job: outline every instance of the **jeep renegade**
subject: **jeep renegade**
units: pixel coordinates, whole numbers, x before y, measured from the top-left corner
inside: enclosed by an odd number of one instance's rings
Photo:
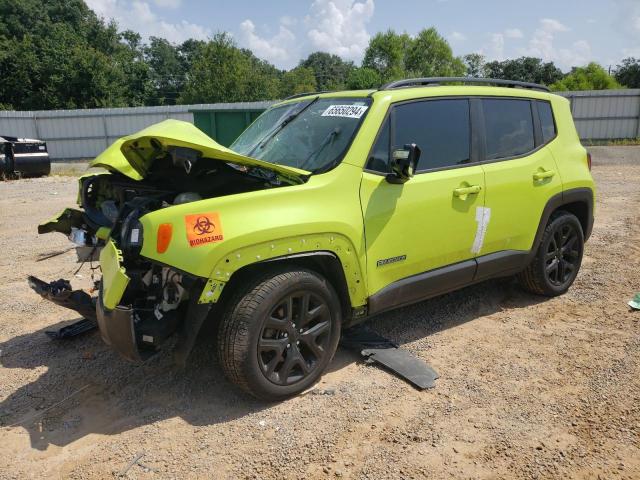
[[[220,364],[227,377],[252,395],[269,400],[282,399],[305,390],[317,381],[335,353],[342,329],[368,317],[492,278],[516,275],[527,291],[552,297],[566,292],[576,278],[593,222],[594,190],[589,155],[580,143],[567,100],[536,84],[486,79],[435,78],[396,81],[377,90],[317,93],[289,98],[265,111],[229,148],[221,146],[191,124],[170,119],[116,141],[91,163],[107,171],[80,178],[79,210],[69,209],[39,227],[39,232],[62,231],[79,245],[86,261],[99,257],[102,276],[93,299],[83,292],[72,303],[69,285],[49,289],[48,298],[84,313],[95,310],[102,339],[129,360],[141,362],[176,335],[175,357],[183,365],[204,322],[215,323]]]

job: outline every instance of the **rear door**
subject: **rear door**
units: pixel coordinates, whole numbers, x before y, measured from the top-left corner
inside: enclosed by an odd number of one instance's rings
[[[434,294],[440,286],[445,290],[471,281],[475,272],[473,245],[477,230],[477,212],[484,202],[484,176],[482,167],[473,161],[470,104],[468,98],[450,98],[413,101],[392,106],[389,115],[380,132],[365,170],[361,186],[361,201],[364,219],[369,293],[373,294],[399,280],[452,264],[459,264],[459,268],[453,269],[445,282],[434,279],[427,284],[413,283],[388,300],[401,304]],[[389,165],[390,150],[415,142],[422,151],[415,176],[403,184],[389,183],[384,176],[390,172]],[[417,298],[399,298],[406,294]]]
[[[485,173],[486,191],[485,202],[489,216],[483,243],[479,251],[479,257],[496,253],[489,259],[495,260],[496,256],[504,258],[503,269],[518,268],[518,262],[526,260],[526,253],[531,249],[543,210],[548,200],[563,189],[554,157],[546,145],[554,140],[556,131],[549,102],[519,98],[483,98],[477,100],[480,104],[478,122],[483,133],[483,168]],[[479,258],[478,279],[496,273],[494,269],[501,268],[500,262],[489,267]]]

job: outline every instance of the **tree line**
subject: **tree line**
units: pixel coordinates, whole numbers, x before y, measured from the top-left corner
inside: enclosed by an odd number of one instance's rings
[[[139,34],[130,30],[120,31],[115,23],[102,20],[81,0],[0,0],[0,109],[34,110],[40,109],[111,107],[252,101],[281,98],[298,93],[330,90],[375,88],[389,81],[408,77],[451,76],[489,77],[542,83],[556,90],[574,90],[640,87],[640,59],[626,58],[611,74],[594,62],[564,73],[553,63],[530,57],[488,62],[477,53],[456,57],[447,41],[433,28],[424,29],[415,36],[390,30],[378,33],[371,38],[360,66],[327,52],[314,52],[290,70],[282,70],[256,56],[248,49],[240,48],[228,33],[218,33],[206,41],[191,39],[177,45],[155,36],[144,42]]]

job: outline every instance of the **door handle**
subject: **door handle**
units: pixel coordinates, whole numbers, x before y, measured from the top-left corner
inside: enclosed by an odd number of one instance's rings
[[[555,175],[555,171],[553,170],[547,170],[541,169],[541,170],[533,174],[533,179],[537,181],[542,180],[547,178],[551,178]]]
[[[476,194],[480,192],[481,190],[481,186],[479,185],[470,185],[472,186],[465,187],[461,187],[454,189],[453,194],[454,192],[454,196],[464,199],[466,199],[467,195],[472,194]]]

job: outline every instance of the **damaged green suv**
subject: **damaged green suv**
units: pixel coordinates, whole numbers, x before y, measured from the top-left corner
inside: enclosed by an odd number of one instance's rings
[[[139,362],[153,354],[171,337],[177,336],[175,357],[183,365],[205,321],[216,325],[219,362],[228,378],[260,399],[279,399],[299,393],[317,381],[337,349],[341,329],[379,313],[495,277],[517,275],[527,290],[548,296],[563,294],[575,280],[593,221],[594,188],[588,154],[580,144],[566,100],[535,84],[482,79],[416,79],[392,83],[379,90],[313,94],[288,99],[267,110],[227,149],[190,124],[170,119],[118,140],[91,163],[107,172],[82,176],[78,200],[81,209],[68,209],[39,228],[39,233],[60,231],[76,242],[84,259],[99,258],[102,275],[94,298],[62,281],[49,284],[32,277],[31,284],[41,295],[97,321],[103,339],[127,359]],[[441,85],[450,81],[499,85]]]

